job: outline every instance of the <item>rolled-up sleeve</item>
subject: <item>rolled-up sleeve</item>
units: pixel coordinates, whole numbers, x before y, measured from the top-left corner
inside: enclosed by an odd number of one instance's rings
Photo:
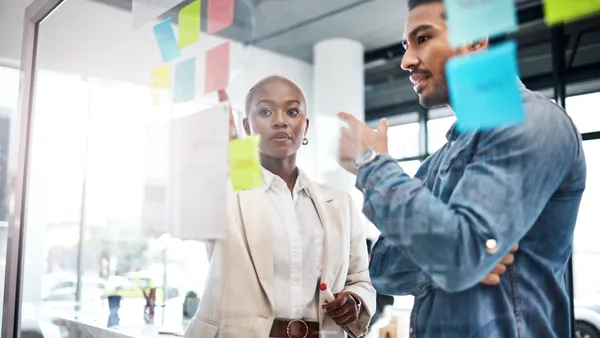
[[[365,197],[363,212],[377,227],[388,243],[387,254],[396,246],[441,288],[448,292],[458,292],[474,286],[488,274],[533,225],[556,190],[572,171],[577,159],[580,143],[578,137],[567,116],[554,104],[539,99],[525,104],[527,115],[526,124],[481,132],[476,154],[471,162],[464,164],[463,173],[446,203],[437,197],[418,179],[412,179],[405,174],[397,162],[389,156],[382,156],[359,170],[356,187],[363,192]]]

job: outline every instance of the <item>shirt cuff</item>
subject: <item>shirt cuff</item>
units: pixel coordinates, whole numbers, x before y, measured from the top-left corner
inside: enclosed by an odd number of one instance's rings
[[[391,171],[397,174],[404,174],[403,170],[395,159],[388,155],[380,154],[376,159],[365,165],[360,167],[358,171],[356,183],[356,188],[360,190],[365,196],[374,189],[381,179]]]

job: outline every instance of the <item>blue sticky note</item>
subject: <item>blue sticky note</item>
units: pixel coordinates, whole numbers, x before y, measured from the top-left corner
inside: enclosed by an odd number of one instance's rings
[[[173,91],[173,101],[176,103],[188,102],[195,98],[196,86],[196,58],[192,57],[181,62],[175,65],[175,83]]]
[[[509,41],[497,46],[492,47],[487,51],[451,58],[446,65],[446,74],[450,97],[451,105],[457,117],[457,128],[461,131],[481,130],[522,123],[525,119],[522,99],[518,77],[517,50],[517,44],[513,41]]]
[[[181,53],[172,27],[172,17],[169,17],[164,20],[153,27],[153,31],[157,42],[159,47],[160,52],[165,63],[169,62],[179,57],[181,57]]]
[[[492,37],[517,30],[518,26],[515,5],[515,0],[444,0],[449,32],[450,42],[453,47],[459,47],[482,39],[488,37]]]

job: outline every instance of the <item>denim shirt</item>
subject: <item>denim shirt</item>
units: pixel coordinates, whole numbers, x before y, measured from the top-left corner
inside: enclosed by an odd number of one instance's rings
[[[571,336],[569,299],[565,282],[566,266],[572,250],[573,234],[580,200],[585,187],[586,169],[580,136],[570,119],[561,108],[541,95],[527,90],[521,84],[526,120],[523,124],[484,131],[458,133],[453,127],[447,135],[448,141],[440,150],[425,160],[414,178],[409,177],[394,159],[384,154],[359,170],[356,186],[365,194],[363,211],[382,233],[373,250],[370,270],[372,282],[379,293],[394,295],[414,295],[415,301],[411,316],[410,337],[453,338],[563,338]],[[518,242],[519,247],[514,264],[509,265],[498,286],[489,286],[479,283]]]

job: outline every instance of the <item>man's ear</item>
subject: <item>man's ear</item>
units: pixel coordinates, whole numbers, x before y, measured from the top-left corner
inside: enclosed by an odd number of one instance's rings
[[[475,53],[487,50],[489,46],[489,40],[488,38],[484,38],[484,39],[470,43],[461,47],[457,50],[457,54],[460,55],[465,55],[473,53]]]
[[[242,122],[244,130],[247,136],[250,136],[251,134],[251,129],[249,123],[248,118],[244,117]]]
[[[487,37],[483,39],[470,44],[469,46],[470,50],[470,52],[477,52],[487,50],[487,49],[489,46],[489,40]]]

